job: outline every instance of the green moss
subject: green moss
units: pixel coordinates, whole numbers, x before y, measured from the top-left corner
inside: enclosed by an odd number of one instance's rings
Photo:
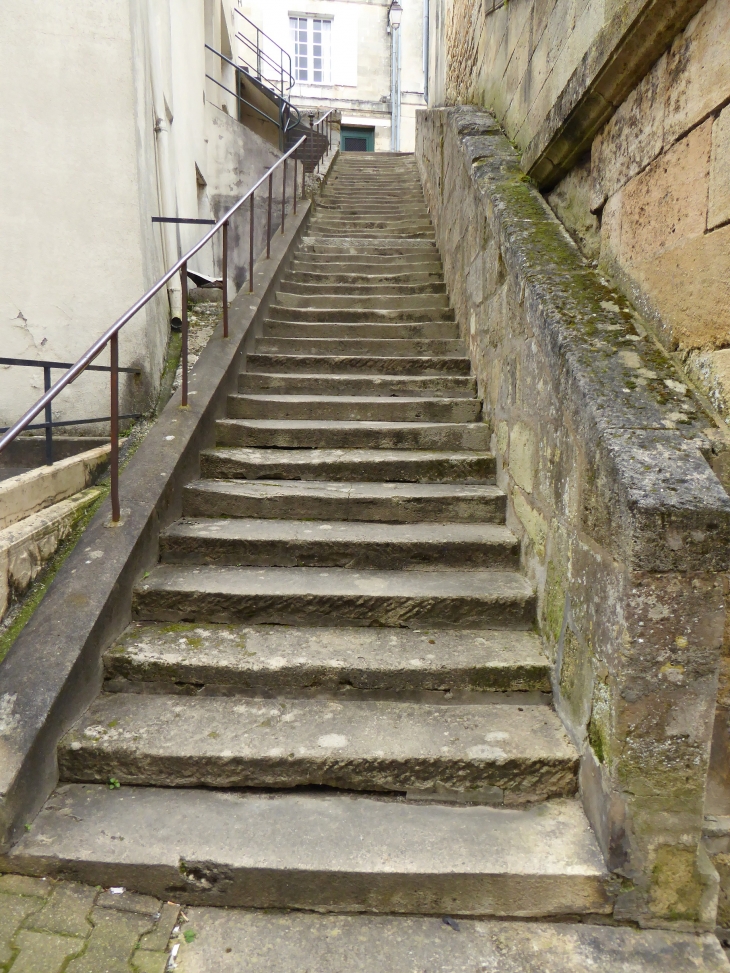
[[[99,497],[77,515],[70,533],[57,549],[25,594],[17,610],[12,613],[4,628],[0,632],[0,663],[4,659],[16,639],[34,613],[63,564],[74,548],[91,520],[108,494],[108,486],[100,485],[96,488],[101,490]]]
[[[588,725],[588,739],[592,749],[598,761],[602,764],[605,762],[606,752],[603,739],[600,729],[595,720],[591,719]]]
[[[658,849],[652,871],[652,884],[650,900],[651,908],[654,914],[670,921],[698,921],[703,891],[703,884],[696,865],[696,850],[692,847],[673,845],[664,845]]]
[[[544,599],[544,633],[552,644],[556,644],[560,636],[562,629],[565,604],[565,586],[562,568],[557,560],[551,559],[548,565]]]

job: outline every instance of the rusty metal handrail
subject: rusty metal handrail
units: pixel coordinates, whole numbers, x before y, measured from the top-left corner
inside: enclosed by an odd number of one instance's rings
[[[111,424],[111,455],[110,459],[111,483],[112,523],[118,523],[120,519],[118,479],[119,469],[119,422],[118,397],[118,334],[122,327],[129,321],[179,272],[182,280],[182,348],[181,353],[182,375],[182,407],[188,406],[188,378],[187,371],[188,349],[187,262],[222,229],[223,235],[222,253],[223,337],[228,338],[228,222],[246,201],[250,199],[250,238],[249,291],[253,292],[254,242],[254,194],[267,179],[269,197],[268,206],[267,257],[270,257],[273,175],[275,170],[283,164],[283,179],[281,232],[284,233],[286,189],[286,162],[307,139],[303,137],[287,152],[219,219],[217,223],[102,335],[92,345],[60,379],[16,422],[0,440],[0,452],[16,439],[59,393],[79,376],[109,344],[110,348]],[[293,211],[296,215],[297,185],[297,159],[294,155]]]
[[[326,122],[326,136],[328,144],[328,152],[331,151],[332,145],[332,123],[327,119],[337,110],[334,108],[330,108],[326,113],[319,118],[313,123],[313,119],[310,115],[310,128],[316,129],[321,126]],[[318,155],[317,160],[317,173],[320,169],[321,155]],[[320,128],[320,134],[324,135],[325,131]]]

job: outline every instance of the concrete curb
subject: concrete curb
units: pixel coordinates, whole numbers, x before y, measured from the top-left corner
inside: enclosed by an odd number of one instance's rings
[[[0,670],[0,851],[8,848],[40,808],[57,782],[56,746],[60,738],[100,691],[102,682],[102,652],[121,633],[131,618],[131,592],[140,575],[157,561],[159,530],[180,516],[182,487],[198,475],[200,450],[214,444],[215,420],[225,414],[226,396],[236,390],[244,356],[258,332],[279,281],[308,222],[312,203],[303,200],[296,217],[289,216],[285,234],[277,233],[272,241],[271,260],[260,259],[255,266],[255,295],[241,291],[230,307],[230,339],[224,340],[220,323],[190,374],[190,407],[182,410],[179,390],[172,398],[121,476],[122,525],[109,529],[110,509],[108,502],[97,512],[77,547],[67,559],[39,607],[10,650]],[[327,161],[328,169],[337,156],[335,151]]]

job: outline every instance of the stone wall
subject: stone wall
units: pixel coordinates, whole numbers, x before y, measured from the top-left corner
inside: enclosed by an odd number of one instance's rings
[[[714,923],[718,880],[701,845],[704,800],[725,612],[721,571],[727,570],[730,501],[702,455],[710,455],[711,421],[625,299],[597,275],[519,167],[519,157],[490,114],[470,107],[421,112],[418,119],[417,157],[457,319],[471,352],[498,463],[498,482],[508,494],[508,523],[523,539],[523,567],[538,589],[540,627],[553,662],[556,705],[581,753],[581,790],[584,804],[616,878],[616,917],[646,923]]]
[[[730,417],[730,107],[725,107],[730,98],[730,0],[709,0],[632,92],[594,140],[589,157],[562,182],[549,201],[588,254],[600,256],[602,266],[653,321],[663,343],[681,357],[690,374],[708,393],[713,405],[726,419]],[[587,250],[584,227],[589,223],[594,227]]]

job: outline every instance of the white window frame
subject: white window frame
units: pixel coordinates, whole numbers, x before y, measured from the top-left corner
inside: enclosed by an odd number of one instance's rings
[[[300,84],[332,85],[332,18],[318,15],[290,13],[289,18],[293,49],[292,66],[295,81]]]

